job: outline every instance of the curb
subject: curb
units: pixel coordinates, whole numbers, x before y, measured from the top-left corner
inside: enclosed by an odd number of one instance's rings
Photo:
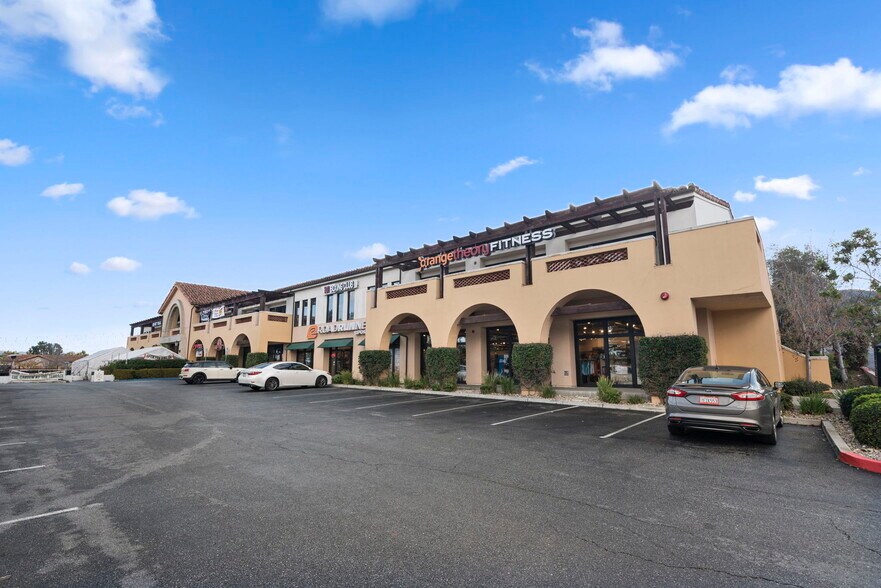
[[[822,423],[822,429],[824,434],[832,446],[838,460],[855,468],[875,473],[881,474],[881,460],[877,460],[865,457],[854,452],[850,448],[841,437],[833,425],[828,421],[824,420]]]
[[[538,397],[525,397],[518,395],[485,394],[473,393],[455,393],[427,390],[416,390],[400,388],[373,386],[333,384],[338,388],[344,388],[417,394],[482,399],[505,400],[513,402],[534,403],[569,406],[582,406],[588,408],[594,408],[618,410],[659,413],[665,412],[665,408],[661,406],[641,406],[623,404],[589,403],[556,399],[546,399]]]
[[[821,426],[822,420],[818,418],[814,418],[796,417],[783,415],[783,420],[784,424],[788,424],[804,426],[812,426],[817,427]]]

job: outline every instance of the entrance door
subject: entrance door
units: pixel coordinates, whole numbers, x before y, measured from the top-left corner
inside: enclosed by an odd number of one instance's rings
[[[638,386],[640,382],[636,361],[638,341],[644,333],[637,317],[624,317],[620,318],[598,319],[574,323],[577,364],[577,381],[579,386],[594,387],[601,376],[607,376],[615,386]]]
[[[330,371],[331,375],[336,375],[344,371],[352,371],[352,347],[346,347],[344,348],[335,348],[331,350],[330,361]]]
[[[511,377],[514,376],[511,364],[511,356],[514,344],[518,342],[518,337],[515,327],[511,326],[506,326],[502,327],[491,327],[486,329],[487,367],[488,373]]]

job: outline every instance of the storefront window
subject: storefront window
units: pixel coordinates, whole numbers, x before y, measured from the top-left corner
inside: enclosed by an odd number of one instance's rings
[[[333,322],[334,297],[334,295],[332,294],[326,297],[326,322]]]
[[[514,346],[518,341],[516,329],[512,326],[505,327],[492,327],[486,329],[487,365],[488,372],[503,376],[514,377],[513,370],[511,364],[511,354]]]
[[[301,324],[305,326],[307,324],[308,308],[308,301],[304,300],[303,303],[302,307]]]
[[[267,354],[270,361],[281,361],[283,358],[284,349],[284,345],[280,344],[270,344],[267,349]]]
[[[316,324],[317,306],[317,299],[312,297],[310,307],[310,313],[309,324],[312,325]]]
[[[348,305],[347,314],[347,320],[353,320],[355,317],[355,298],[353,291],[349,291],[347,294],[347,307]]]
[[[341,292],[337,294],[337,306],[336,317],[337,321],[344,320],[346,307],[345,304],[345,298],[347,293]]]
[[[313,367],[313,362],[314,352],[311,348],[306,350],[298,350],[296,354],[296,361],[305,365],[309,367]]]
[[[294,305],[294,326],[296,327],[300,326],[300,302],[296,301]]]
[[[426,368],[425,357],[427,349],[431,348],[431,339],[429,333],[420,333],[420,371],[421,377],[425,377],[426,373]]]
[[[457,383],[465,383],[465,379],[467,360],[466,331],[463,328],[459,333],[457,338],[456,345],[459,355],[459,369],[457,375]]]
[[[575,344],[577,363],[577,381],[579,386],[595,386],[600,376],[607,376],[615,386],[638,386],[641,381],[639,377],[636,362],[638,342],[643,333],[641,324],[636,317],[616,318],[575,322]]]
[[[330,359],[330,367],[329,371],[332,375],[336,375],[344,371],[352,372],[352,347],[346,348],[335,348],[331,350]]]

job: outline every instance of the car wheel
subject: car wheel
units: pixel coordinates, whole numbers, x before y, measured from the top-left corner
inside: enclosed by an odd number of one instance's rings
[[[275,378],[269,378],[264,385],[265,390],[270,391],[274,391],[278,389],[279,385],[279,380]]]
[[[668,425],[668,430],[671,435],[676,436],[682,436],[686,433],[684,427],[677,425]]]
[[[206,377],[205,375],[201,373],[197,373],[191,378],[191,382],[198,385],[202,384],[206,381]]]
[[[241,374],[237,374],[235,378],[231,380],[231,382],[236,383],[238,383],[240,375]]]
[[[772,428],[770,433],[764,436],[762,440],[765,444],[772,445],[776,445],[778,440],[778,434],[777,432],[778,428],[775,424]]]
[[[257,386],[251,385],[250,387],[252,391],[256,391],[255,392],[260,390],[259,386]]]
[[[184,379],[183,382],[188,385],[192,384],[192,381],[189,379]]]
[[[324,376],[319,376],[316,381],[315,386],[318,388],[322,388],[326,386],[327,384],[327,378]]]

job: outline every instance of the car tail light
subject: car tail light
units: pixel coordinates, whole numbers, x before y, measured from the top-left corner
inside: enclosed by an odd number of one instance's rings
[[[669,388],[666,393],[668,397],[683,397],[687,396],[687,392],[683,390],[673,387],[675,388]]]
[[[758,392],[752,391],[745,391],[731,394],[731,398],[735,400],[746,401],[759,401],[764,399],[764,395]]]
[[[246,372],[246,375],[251,376],[259,375],[262,372],[258,371],[252,371],[250,372]]]

